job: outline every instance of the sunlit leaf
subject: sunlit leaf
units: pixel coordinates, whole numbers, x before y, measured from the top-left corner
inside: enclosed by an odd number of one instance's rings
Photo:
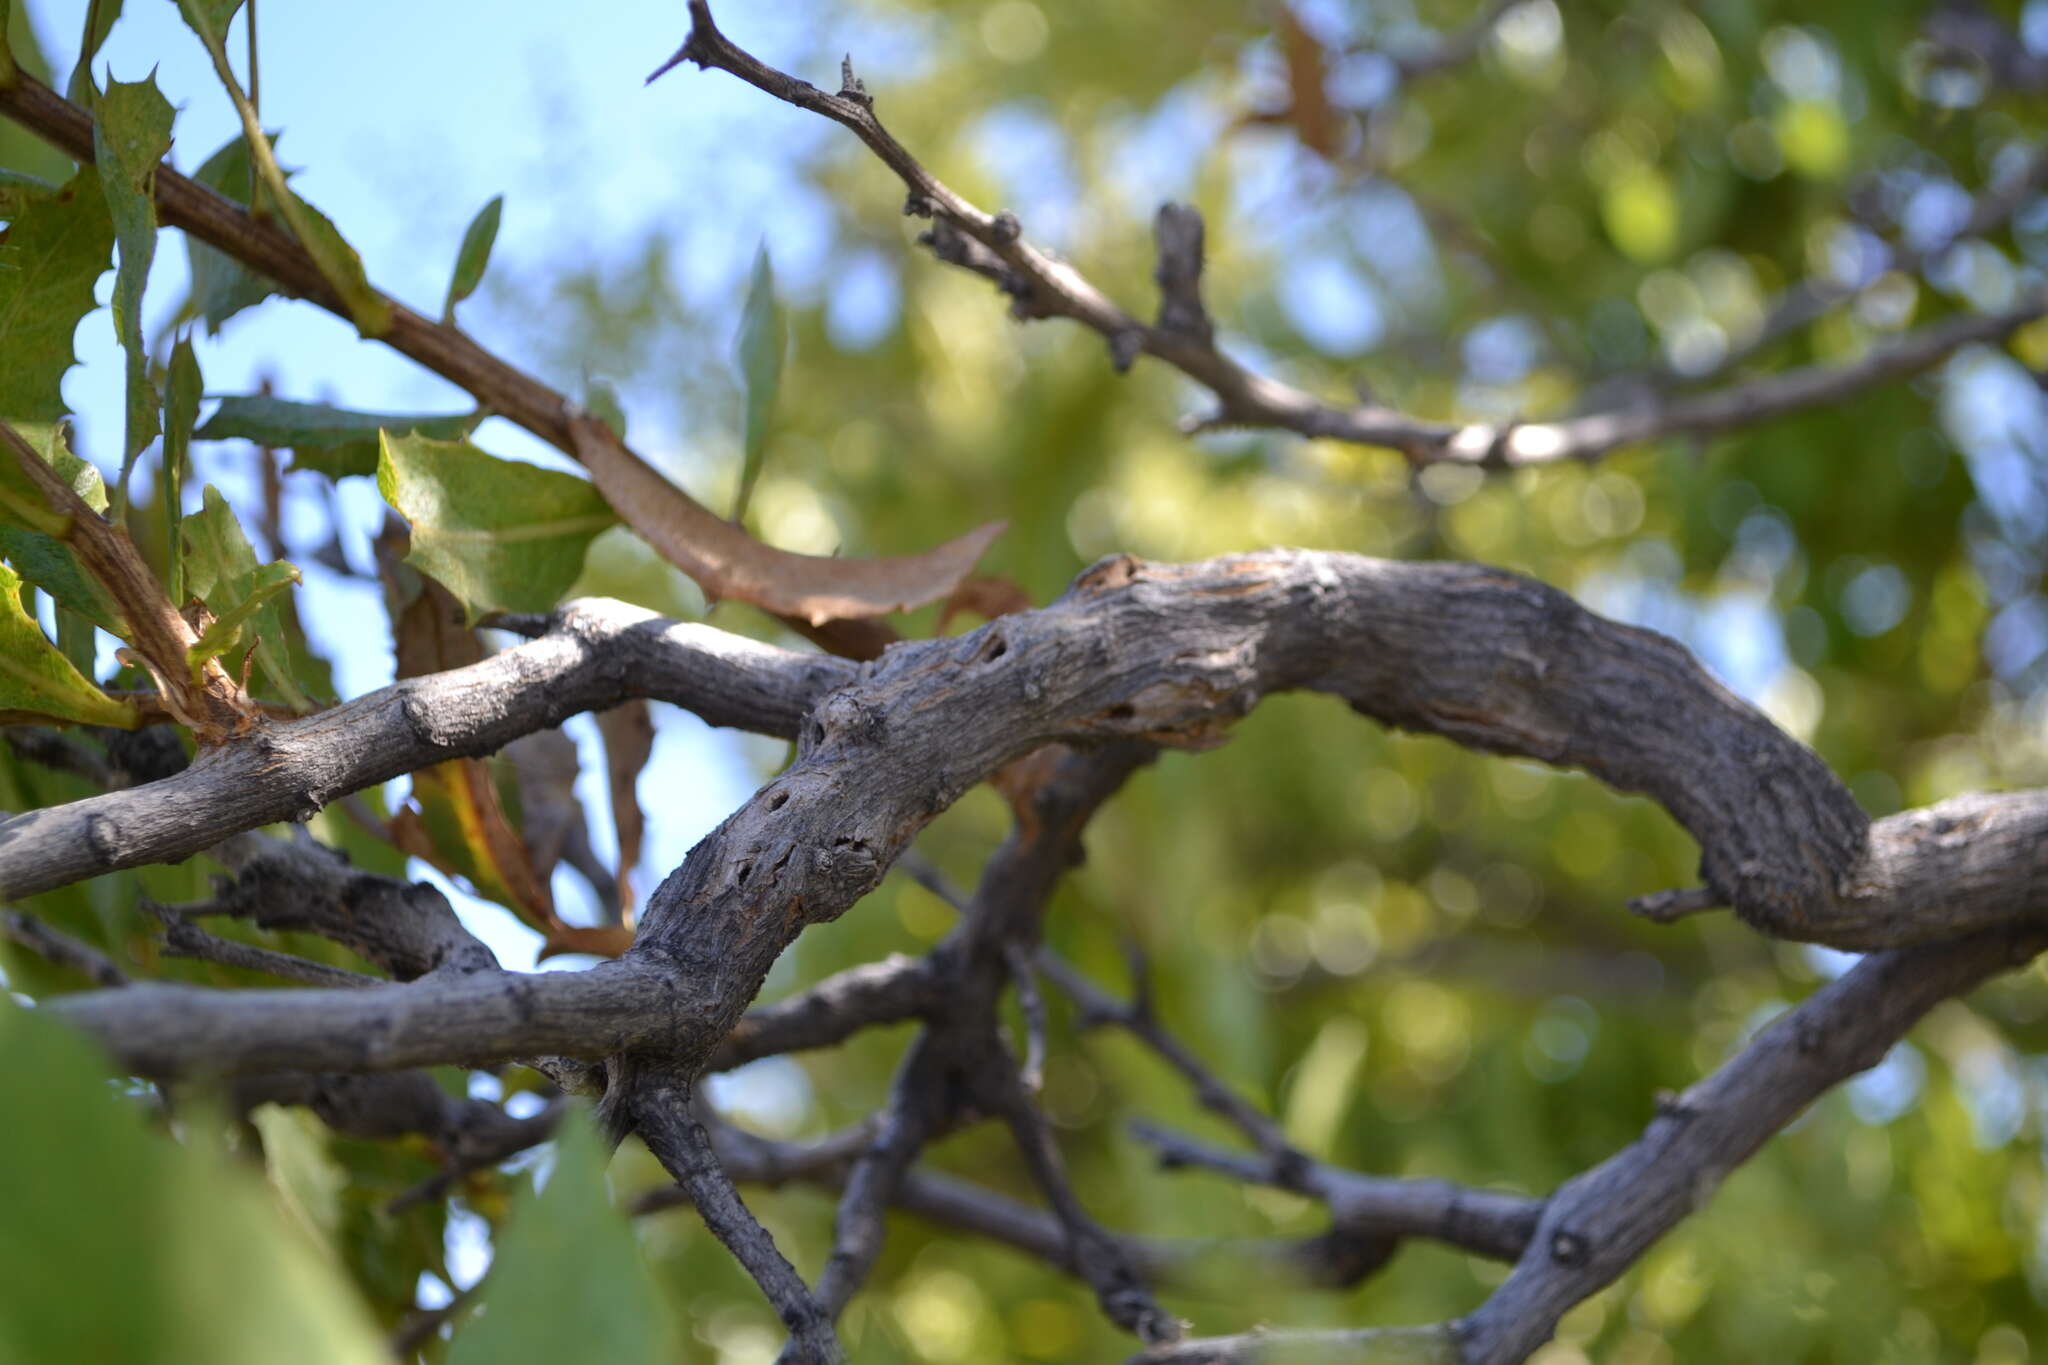
[[[94,285],[109,266],[115,231],[94,170],[87,166],[49,197],[28,203],[0,236],[0,357],[0,418],[17,423],[55,421],[66,413],[60,382],[75,360],[72,338],[80,320],[95,308]]]
[[[212,621],[203,629],[197,642],[190,647],[188,656],[195,666],[228,652],[240,642],[245,626],[261,613],[274,611],[274,601],[299,583],[301,576],[296,567],[283,560],[259,566],[233,589],[243,595],[222,605]],[[214,595],[217,599],[224,595],[216,588]],[[282,626],[277,624],[278,634],[282,637]]]
[[[608,1149],[581,1112],[571,1112],[563,1122],[544,1190],[523,1190],[515,1200],[481,1293],[482,1309],[455,1334],[447,1365],[512,1365],[567,1360],[605,1361],[609,1365],[650,1365],[675,1359],[673,1335],[631,1225],[611,1204],[604,1177]]]
[[[447,587],[464,603],[472,621],[490,610],[544,611],[554,606],[578,576],[589,541],[617,519],[595,487],[574,476],[493,457],[467,443],[384,434],[377,479],[385,498],[411,524],[412,544],[406,560]]]
[[[174,111],[151,79],[132,83],[115,82],[95,101],[94,157],[120,249],[112,306],[116,335],[126,357],[126,421],[123,454],[124,469],[158,433],[158,395],[148,373],[149,360],[142,332],[142,300],[156,245],[157,222],[153,188],[157,166],[170,149]]]
[[[352,1287],[279,1212],[256,1179],[193,1142],[183,1144],[145,1130],[137,1103],[110,1085],[107,1063],[53,1017],[0,1000],[0,1044],[15,1082],[35,1095],[35,1121],[0,1124],[0,1160],[10,1170],[36,1173],[11,1191],[0,1227],[0,1283],[8,1286],[0,1316],[0,1359],[22,1361],[214,1362],[218,1365],[381,1365],[390,1358]],[[83,1292],[82,1285],[118,1285],[118,1292]]]
[[[194,435],[201,440],[243,439],[262,446],[289,449],[293,455],[292,470],[311,469],[333,478],[377,473],[378,434],[381,430],[453,440],[467,435],[481,419],[482,413],[448,414],[389,414],[352,411],[318,403],[297,402],[263,395],[227,396]]]
[[[0,564],[0,719],[11,724],[43,719],[131,728],[138,722],[135,711],[127,705],[116,702],[86,679],[44,634],[40,626],[26,614],[21,601],[22,579],[10,568]]]
[[[488,264],[499,226],[503,202],[503,195],[492,198],[477,214],[465,231],[443,310],[444,320],[452,322],[456,304],[472,295],[480,284]]]
[[[732,515],[734,523],[742,523],[763,464],[781,380],[787,346],[787,326],[775,294],[775,280],[765,244],[757,249],[735,348],[745,394],[742,469]]]
[[[230,506],[211,484],[204,489],[202,509],[182,519],[181,528],[188,591],[206,603],[217,620],[234,620],[237,638],[244,629],[253,633],[256,659],[269,686],[293,710],[310,711],[314,705],[294,675],[277,597],[297,581],[298,571],[287,564],[260,565]],[[201,653],[190,662],[199,662],[214,655]]]

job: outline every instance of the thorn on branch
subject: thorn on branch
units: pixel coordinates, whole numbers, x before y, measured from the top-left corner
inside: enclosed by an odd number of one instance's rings
[[[871,109],[874,101],[862,81],[854,72],[849,54],[844,54],[842,60],[840,98],[845,99]]]

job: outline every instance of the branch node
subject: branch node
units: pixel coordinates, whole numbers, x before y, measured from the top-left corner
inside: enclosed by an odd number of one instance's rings
[[[843,55],[841,73],[841,87],[838,93],[839,97],[872,110],[873,100],[862,81],[854,72],[849,54]]]
[[[990,234],[998,246],[1008,246],[1017,242],[1021,237],[1021,224],[1017,216],[1009,210],[1002,210],[996,214],[991,223]]]
[[[1591,1245],[1585,1237],[1567,1229],[1559,1229],[1552,1234],[1549,1244],[1549,1251],[1553,1260],[1560,1265],[1569,1268],[1577,1268],[1587,1264],[1591,1255]]]
[[[1128,372],[1136,358],[1145,349],[1146,335],[1143,328],[1132,326],[1118,331],[1109,338],[1109,347],[1113,368],[1120,374]]]

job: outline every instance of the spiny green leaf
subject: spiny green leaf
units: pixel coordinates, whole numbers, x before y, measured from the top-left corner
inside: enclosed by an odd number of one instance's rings
[[[480,283],[486,269],[499,227],[503,201],[502,195],[492,198],[476,215],[465,232],[444,307],[444,320],[452,323],[456,304],[472,295]]]
[[[611,1204],[604,1177],[608,1150],[591,1125],[580,1113],[570,1113],[561,1125],[552,1172],[543,1191],[522,1190],[515,1200],[481,1296],[481,1310],[454,1335],[447,1365],[575,1360],[605,1361],[610,1365],[650,1365],[675,1358],[672,1333],[631,1225]]]
[[[466,436],[479,422],[483,414],[385,414],[350,411],[322,404],[297,402],[260,395],[226,397],[195,435],[202,440],[244,439],[260,445],[290,449],[294,456],[292,470],[311,469],[333,478],[376,473],[379,430],[414,433],[450,440]]]
[[[113,700],[84,677],[47,638],[39,625],[26,614],[19,599],[23,581],[12,569],[0,564],[0,719],[10,724],[33,718],[134,728],[138,719],[134,709]]]
[[[209,1362],[213,1365],[380,1365],[390,1359],[364,1305],[342,1275],[282,1216],[260,1182],[196,1143],[181,1144],[148,1131],[133,1103],[112,1086],[106,1061],[47,1010],[26,1010],[0,1002],[0,1045],[15,1083],[34,1088],[36,1121],[0,1124],[0,1163],[37,1176],[10,1192],[6,1218],[0,1220],[0,1283],[7,1285],[6,1310],[0,1317],[0,1359],[19,1361]],[[86,1292],[89,1284],[118,1286],[118,1292]]]
[[[284,568],[296,582],[297,570],[286,564],[258,566],[253,550],[225,500],[211,484],[204,489],[202,509],[181,521],[188,592],[204,601],[217,618],[235,617],[239,625],[254,629],[256,658],[271,688],[296,711],[311,710],[313,705],[294,675],[277,595],[290,585],[275,582],[276,569]]]
[[[574,476],[493,457],[465,442],[441,442],[418,436],[385,434],[382,438],[377,482],[385,498],[411,525],[411,546],[406,561],[444,585],[461,600],[471,621],[493,610],[544,611],[555,605],[579,575],[588,543],[617,519],[595,486]]]
[[[775,295],[772,265],[765,244],[757,251],[736,344],[736,356],[745,386],[743,466],[731,520],[742,521],[764,461],[769,431],[779,391],[787,342],[787,325]]]
[[[0,240],[0,357],[0,417],[17,423],[54,421],[66,413],[60,381],[75,360],[72,341],[78,322],[96,306],[93,295],[97,279],[109,266],[114,234],[105,199],[92,179],[97,173],[87,166],[51,196],[24,206]]]
[[[158,432],[158,396],[149,376],[141,316],[143,296],[156,245],[157,220],[152,187],[157,166],[169,150],[174,111],[151,79],[133,83],[111,82],[107,91],[97,99],[94,132],[95,161],[120,248],[112,305],[116,336],[126,355],[126,422],[123,449],[123,480],[134,459]]]
[[[282,560],[258,567],[245,581],[236,585],[237,590],[245,588],[247,595],[225,605],[224,609],[209,601],[209,609],[217,612],[215,620],[204,630],[187,653],[195,674],[205,662],[228,652],[240,641],[245,625],[270,606],[276,597],[299,583],[302,577],[296,567]],[[283,629],[280,621],[276,627],[277,637],[282,639]],[[217,588],[215,598],[223,596]]]
[[[187,234],[186,238],[191,283],[191,310],[206,321],[210,335],[217,335],[223,323],[233,315],[275,294],[277,286],[267,277],[246,269],[239,261]],[[193,177],[245,207],[251,202],[253,174],[247,140],[236,136],[207,159]],[[270,135],[274,150],[279,134]]]
[[[165,520],[168,563],[166,586],[173,603],[184,600],[182,542],[177,530],[182,514],[182,488],[189,461],[189,446],[203,390],[203,377],[188,335],[181,336],[173,348],[169,369],[160,502]]]

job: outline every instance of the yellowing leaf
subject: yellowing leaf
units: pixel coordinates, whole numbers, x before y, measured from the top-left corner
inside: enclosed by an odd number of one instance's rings
[[[481,760],[465,758],[446,762],[413,773],[412,804],[391,821],[391,835],[401,849],[467,881],[477,893],[506,906],[543,934],[557,924],[550,889],[536,874],[525,848],[507,816],[489,767]]]
[[[133,707],[113,700],[83,676],[43,633],[41,627],[25,613],[21,600],[22,579],[10,568],[0,564],[0,723],[14,724],[37,720],[99,724],[132,730],[139,721]]]
[[[494,457],[465,442],[446,442],[386,432],[382,438],[377,482],[385,498],[411,525],[412,542],[406,561],[445,586],[462,601],[471,621],[490,611],[546,611],[557,603],[580,574],[588,543],[617,520],[594,485],[574,476]]]

